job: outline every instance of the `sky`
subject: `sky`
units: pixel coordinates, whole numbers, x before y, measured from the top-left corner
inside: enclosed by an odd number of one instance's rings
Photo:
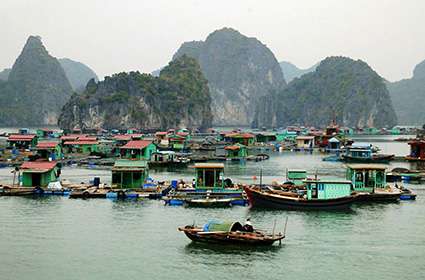
[[[29,35],[40,35],[50,54],[58,58],[65,57],[85,63],[101,77],[124,71],[138,70],[142,72],[151,72],[167,64],[175,52],[184,41],[203,40],[213,31],[225,27],[231,27],[250,37],[255,37],[268,46],[279,61],[289,61],[301,68],[307,68],[328,56],[341,55],[364,60],[384,78],[393,81],[411,77],[414,66],[425,59],[425,1],[421,0],[278,0],[154,0],[148,1],[140,0],[0,0],[0,69],[12,66]]]

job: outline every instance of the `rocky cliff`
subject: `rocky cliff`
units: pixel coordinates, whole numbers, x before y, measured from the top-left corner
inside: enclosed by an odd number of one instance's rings
[[[299,78],[292,81],[285,89],[277,91],[263,98],[256,112],[256,125],[280,127],[295,124],[318,127],[327,125],[334,119],[341,125],[353,127],[366,127],[370,126],[381,127],[390,127],[398,123],[388,91],[382,78],[364,62],[359,60],[356,61],[345,57],[329,57],[322,61],[314,72],[306,74]]]
[[[232,28],[223,28],[212,33],[203,41],[197,41],[187,42],[182,45],[173,57],[175,59],[185,54],[198,60],[203,73],[208,81],[212,100],[213,124],[218,125],[231,125],[246,126],[251,125],[260,97],[265,96],[271,91],[278,89],[286,84],[278,62],[271,51],[257,39],[247,37]]]
[[[306,69],[303,69],[299,68],[295,65],[290,62],[284,61],[283,61],[279,63],[287,83],[291,82],[293,79],[298,78],[307,73],[309,73],[315,70],[318,65],[318,63]]]
[[[64,70],[67,77],[74,91],[80,92],[84,91],[85,88],[89,80],[93,79],[98,82],[98,78],[95,72],[91,68],[84,64],[67,58],[62,58],[58,60]]]
[[[136,127],[152,129],[165,129],[175,127],[197,128],[204,129],[210,127],[212,117],[210,107],[211,101],[207,82],[202,73],[199,65],[195,59],[183,56],[171,62],[161,70],[159,77],[137,72],[123,73],[116,74],[111,77],[105,77],[105,80],[97,83],[93,80],[88,83],[85,91],[80,94],[74,94],[70,100],[64,107],[59,120],[59,126],[64,129],[84,128],[121,128]]]
[[[56,125],[61,108],[72,93],[72,89],[63,69],[57,60],[48,53],[38,36],[30,36],[27,41],[21,53],[15,62],[9,74],[7,82],[0,83],[0,105],[2,109],[0,112],[0,125],[9,126],[21,126]]]
[[[392,83],[387,83],[387,86],[400,124],[407,125],[421,125],[425,123],[425,112],[422,105],[425,104],[425,61],[423,61],[416,66],[413,72],[413,77],[410,79],[406,79]]]

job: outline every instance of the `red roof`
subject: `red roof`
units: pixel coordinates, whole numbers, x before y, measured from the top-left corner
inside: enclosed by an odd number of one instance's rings
[[[81,136],[83,137],[78,137],[78,140],[81,141],[97,141],[97,138],[96,137],[86,136]]]
[[[231,146],[227,146],[223,149],[227,150],[231,150],[235,151],[240,149],[241,147],[237,145],[233,145]]]
[[[39,149],[51,149],[56,148],[56,146],[60,143],[54,142],[41,142],[37,144],[36,148]]]
[[[225,137],[236,138],[255,138],[255,135],[254,135],[250,133],[229,133],[231,134],[226,134]]]
[[[167,135],[168,133],[164,131],[159,131],[161,132],[156,132],[155,135]]]
[[[124,135],[115,135],[114,138],[116,140],[128,141],[131,140],[131,136],[126,134]]]
[[[75,141],[68,141],[64,142],[64,145],[89,145],[98,144],[98,142],[96,141],[83,141],[77,140]]]
[[[13,135],[9,135],[8,140],[9,141],[31,141],[37,136],[33,134],[11,134]]]
[[[146,140],[132,140],[134,141],[130,141],[125,145],[120,148],[123,149],[142,149],[146,147],[150,144],[152,143],[152,141]]]
[[[33,162],[24,162],[21,166],[20,168],[23,169],[44,170],[48,170],[52,169],[56,166],[56,162],[54,161],[35,161]]]
[[[182,136],[186,136],[190,134],[187,132],[177,132],[177,135]]]

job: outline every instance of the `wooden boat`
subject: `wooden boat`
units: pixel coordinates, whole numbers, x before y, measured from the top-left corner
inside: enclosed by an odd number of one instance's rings
[[[376,154],[373,147],[369,144],[359,143],[355,143],[346,148],[346,153],[341,156],[342,160],[349,163],[387,163],[394,159],[395,155],[380,154]]]
[[[4,186],[0,186],[0,195],[3,196],[29,196],[34,194],[34,189],[36,188],[26,187],[10,186],[6,186],[2,185]]]
[[[310,197],[301,193],[291,193],[291,195],[264,190],[257,186],[251,186],[249,187],[245,187],[245,191],[248,196],[249,203],[252,207],[277,209],[294,210],[331,210],[346,209],[350,207],[353,202],[357,199],[358,195],[356,194],[351,194],[351,187],[348,188],[350,194],[339,197],[323,199]],[[310,185],[307,185],[307,192],[311,192]],[[319,192],[321,191],[316,189],[315,192]]]
[[[178,230],[184,232],[187,237],[193,241],[198,242],[229,244],[230,245],[235,244],[239,244],[255,246],[262,246],[271,245],[277,241],[281,242],[281,240],[285,238],[286,224],[284,233],[269,233],[255,229],[251,232],[246,231],[242,225],[238,221],[233,223],[207,224],[203,227],[197,227],[193,225],[188,225],[184,227],[179,227]]]

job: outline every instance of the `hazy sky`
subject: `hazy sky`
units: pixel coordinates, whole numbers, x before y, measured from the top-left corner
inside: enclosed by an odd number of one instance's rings
[[[395,80],[410,77],[414,66],[425,59],[425,0],[330,0],[292,1],[278,0],[274,1],[226,0],[114,0],[72,0],[68,1],[52,0],[0,0],[0,35],[1,41],[0,68],[11,67],[29,35],[41,35],[44,44],[53,56],[70,58],[87,64],[101,77],[120,71],[139,70],[143,72],[150,72],[168,63],[173,54],[184,41],[205,39],[210,32],[223,27],[233,27],[248,36],[257,38],[268,46],[274,53],[278,61],[285,60],[290,61],[300,67],[305,68],[330,55],[343,55],[364,60],[386,79]]]

